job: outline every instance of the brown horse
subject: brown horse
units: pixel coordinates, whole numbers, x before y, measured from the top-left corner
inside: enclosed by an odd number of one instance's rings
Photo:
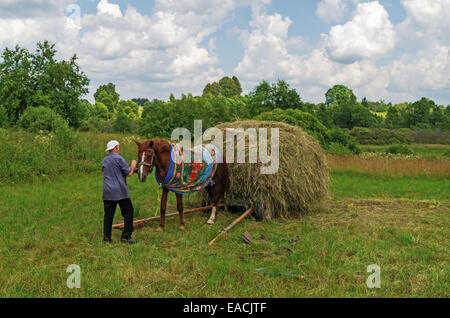
[[[148,140],[142,143],[135,141],[138,147],[138,177],[141,182],[145,182],[147,176],[156,166],[156,176],[161,184],[168,173],[170,162],[170,146],[168,141],[159,139],[161,140]],[[224,156],[222,162],[218,164],[217,169],[212,180],[213,184],[209,185],[205,188],[209,195],[211,205],[213,206],[210,218],[206,223],[210,225],[214,224],[218,210],[217,205],[223,201],[225,192],[229,181],[229,171]],[[163,232],[165,225],[165,215],[167,203],[167,197],[169,190],[163,186],[160,210],[161,216],[160,221],[160,225],[156,231]],[[180,225],[179,230],[182,231],[185,229],[185,219],[183,213],[183,201],[182,194],[175,193],[177,200],[177,207],[180,217]]]

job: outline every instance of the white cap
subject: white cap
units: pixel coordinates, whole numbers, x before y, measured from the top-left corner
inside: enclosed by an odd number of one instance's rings
[[[113,149],[120,144],[119,143],[119,142],[115,140],[112,140],[107,143],[107,147],[105,151],[109,151]]]

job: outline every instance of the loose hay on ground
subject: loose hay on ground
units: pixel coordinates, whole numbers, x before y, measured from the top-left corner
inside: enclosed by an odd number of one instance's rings
[[[278,122],[260,121],[241,121],[232,123],[226,123],[216,126],[223,131],[224,140],[226,140],[225,128],[240,128],[244,130],[255,128],[259,136],[259,128],[268,128],[268,153],[270,153],[271,145],[270,128],[279,128],[279,168],[277,173],[264,175],[260,173],[260,167],[264,165],[258,160],[257,164],[243,163],[235,163],[229,164],[230,172],[230,186],[226,195],[227,206],[237,199],[243,199],[248,206],[260,199],[264,205],[266,218],[294,218],[314,211],[318,209],[323,199],[327,196],[329,183],[329,171],[325,153],[317,141],[311,136],[305,132],[301,128]],[[248,162],[249,152],[248,140],[246,140],[245,151],[245,162]],[[224,143],[223,147],[225,152],[226,147]],[[245,138],[242,133],[240,138]]]

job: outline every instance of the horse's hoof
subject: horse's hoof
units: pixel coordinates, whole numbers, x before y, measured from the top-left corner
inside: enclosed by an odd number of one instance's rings
[[[185,226],[184,225],[180,225],[179,230],[180,231],[184,231],[185,230]]]
[[[210,226],[214,224],[214,221],[210,220],[209,220],[206,222],[208,226],[209,224]]]
[[[159,226],[156,230],[156,232],[163,232],[164,230],[164,228],[160,226],[160,228]]]

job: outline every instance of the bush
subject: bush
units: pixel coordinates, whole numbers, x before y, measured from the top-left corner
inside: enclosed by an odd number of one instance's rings
[[[117,116],[116,120],[114,122],[113,127],[113,131],[115,132],[119,132],[123,133],[132,131],[132,119],[131,119],[126,115],[124,111],[121,111]]]
[[[411,142],[411,139],[406,133],[399,130],[393,130],[382,128],[372,128],[354,127],[350,132],[350,136],[356,139],[357,142],[362,145],[378,145],[401,144],[407,144]]]
[[[353,153],[349,148],[344,146],[343,144],[335,142],[333,142],[327,146],[327,151],[329,154],[338,155],[352,155]]]
[[[416,130],[408,130],[408,134],[410,138],[414,143],[429,144],[443,144],[450,145],[450,130],[438,129],[420,129]]]
[[[341,129],[334,129],[330,130],[330,145],[335,144],[340,144],[349,149],[352,153],[356,154],[360,154],[361,153],[361,149],[351,140],[347,132]],[[330,149],[329,147],[328,150]]]
[[[351,152],[356,154],[360,153],[360,150],[354,142],[350,140],[348,134],[341,129],[328,130],[316,117],[308,113],[303,112],[297,109],[288,109],[286,110],[276,109],[270,112],[266,112],[259,115],[254,119],[259,120],[283,122],[303,128],[308,133],[314,137],[322,146],[326,150],[330,149],[331,144],[340,144],[345,148]],[[336,145],[331,148],[336,149]]]
[[[265,112],[255,117],[256,120],[267,121],[276,121],[283,122],[303,128],[308,133],[316,138],[322,146],[326,146],[329,142],[330,138],[330,134],[327,128],[315,117],[309,113],[303,112],[297,109],[291,109],[283,110],[278,108],[274,110],[269,112]]]
[[[5,127],[7,127],[9,123],[8,122],[8,118],[6,110],[3,106],[0,105],[0,128]]]
[[[411,155],[413,154],[413,150],[407,145],[403,144],[399,144],[395,145],[391,145],[386,151],[386,154],[403,155]]]
[[[40,106],[41,107],[28,107],[24,112],[18,121],[18,125],[26,130],[30,132],[47,131],[54,131],[61,128],[68,128],[68,124],[62,117],[52,110],[48,108]]]

